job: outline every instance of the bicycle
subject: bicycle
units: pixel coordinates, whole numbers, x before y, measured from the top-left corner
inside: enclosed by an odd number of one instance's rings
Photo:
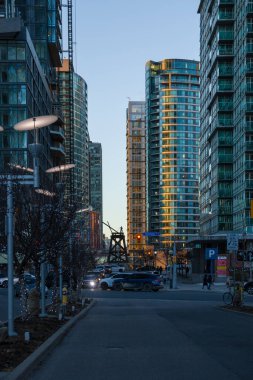
[[[243,305],[243,295],[242,288],[238,286],[234,290],[232,294],[231,287],[228,292],[223,293],[223,302],[227,305],[231,305],[239,307]]]
[[[227,305],[231,305],[233,304],[233,300],[234,296],[231,291],[231,290],[229,291],[224,293],[223,296],[223,302]]]

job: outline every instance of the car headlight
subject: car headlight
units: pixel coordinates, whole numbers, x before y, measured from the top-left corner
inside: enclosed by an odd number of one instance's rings
[[[90,286],[95,286],[95,281],[90,281]]]

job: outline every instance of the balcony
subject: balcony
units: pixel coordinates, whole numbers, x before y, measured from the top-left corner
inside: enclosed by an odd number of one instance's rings
[[[227,46],[219,45],[218,50],[218,56],[226,57],[230,57],[233,56],[234,53],[233,46],[229,46],[229,47]]]
[[[222,31],[218,33],[218,41],[233,41],[234,39],[234,33],[232,32],[222,32]]]
[[[218,119],[218,127],[232,127],[233,125],[233,119],[231,118],[225,118],[227,119],[221,118],[223,119]]]
[[[248,121],[247,123],[246,121],[245,127],[245,131],[248,132],[253,132],[253,122]]]
[[[247,180],[246,179],[245,184],[246,189],[253,189],[253,180]]]
[[[253,104],[251,103],[246,103],[246,112],[251,112],[249,113],[253,112]]]
[[[251,14],[252,16],[253,12],[253,4],[252,3],[248,3],[250,4],[247,4],[246,9],[246,14],[249,15]]]
[[[233,21],[234,19],[234,13],[233,11],[227,12],[220,10],[218,16],[218,20],[221,21]]]
[[[246,33],[249,35],[251,35],[253,32],[253,24],[249,24],[248,22],[246,29]]]
[[[218,3],[218,5],[233,5],[234,4],[234,0],[219,0]]]
[[[217,179],[220,181],[231,181],[233,178],[233,173],[231,172],[226,172],[223,171],[219,173],[218,171]]]
[[[52,142],[51,146],[50,144],[50,149],[53,155],[57,156],[58,157],[65,157],[66,155],[65,150],[63,144],[62,144],[58,142]]]
[[[248,84],[250,83],[246,84],[246,92],[253,92],[253,84]]]
[[[246,71],[246,74],[253,74],[253,65],[247,63],[245,71]]]
[[[233,154],[218,154],[218,163],[232,163],[233,161]]]
[[[232,189],[222,189],[218,190],[218,196],[224,198],[231,198],[233,196],[233,192]]]
[[[233,76],[233,66],[231,65],[219,65],[218,70],[218,75],[221,76]]]
[[[253,170],[253,161],[248,160],[250,161],[245,161],[245,169],[248,170]]]
[[[233,142],[232,136],[231,138],[223,138],[219,137],[218,140],[218,144],[224,146],[232,146]]]
[[[246,142],[244,146],[245,147],[245,151],[253,152],[253,142]]]
[[[228,102],[224,103],[219,102],[218,105],[218,112],[225,111],[225,112],[228,111],[232,111],[233,109],[233,104],[232,102]]]
[[[219,83],[217,87],[217,91],[220,92],[233,92],[233,83]]]
[[[63,128],[60,127],[56,125],[52,125],[51,127],[50,125],[50,130],[51,138],[54,140],[56,140],[60,142],[63,142],[65,138],[64,136],[64,132]]]
[[[231,215],[232,213],[232,207],[219,207],[218,210],[218,214],[221,215]]]
[[[246,54],[253,54],[253,44],[249,43],[251,44],[247,43],[249,44],[246,44]]]

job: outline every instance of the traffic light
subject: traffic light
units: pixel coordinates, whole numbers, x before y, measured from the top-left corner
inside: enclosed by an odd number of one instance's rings
[[[142,243],[141,242],[141,238],[142,238],[141,234],[138,233],[136,236],[137,245],[138,244]]]

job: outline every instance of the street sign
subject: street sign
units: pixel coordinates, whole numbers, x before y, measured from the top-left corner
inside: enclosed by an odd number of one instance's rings
[[[228,234],[227,235],[227,250],[230,251],[237,251],[238,249],[238,234],[232,233]]]
[[[142,235],[145,236],[160,236],[160,233],[158,232],[143,232]]]
[[[205,251],[205,259],[208,260],[216,260],[218,255],[218,248],[206,248]]]

